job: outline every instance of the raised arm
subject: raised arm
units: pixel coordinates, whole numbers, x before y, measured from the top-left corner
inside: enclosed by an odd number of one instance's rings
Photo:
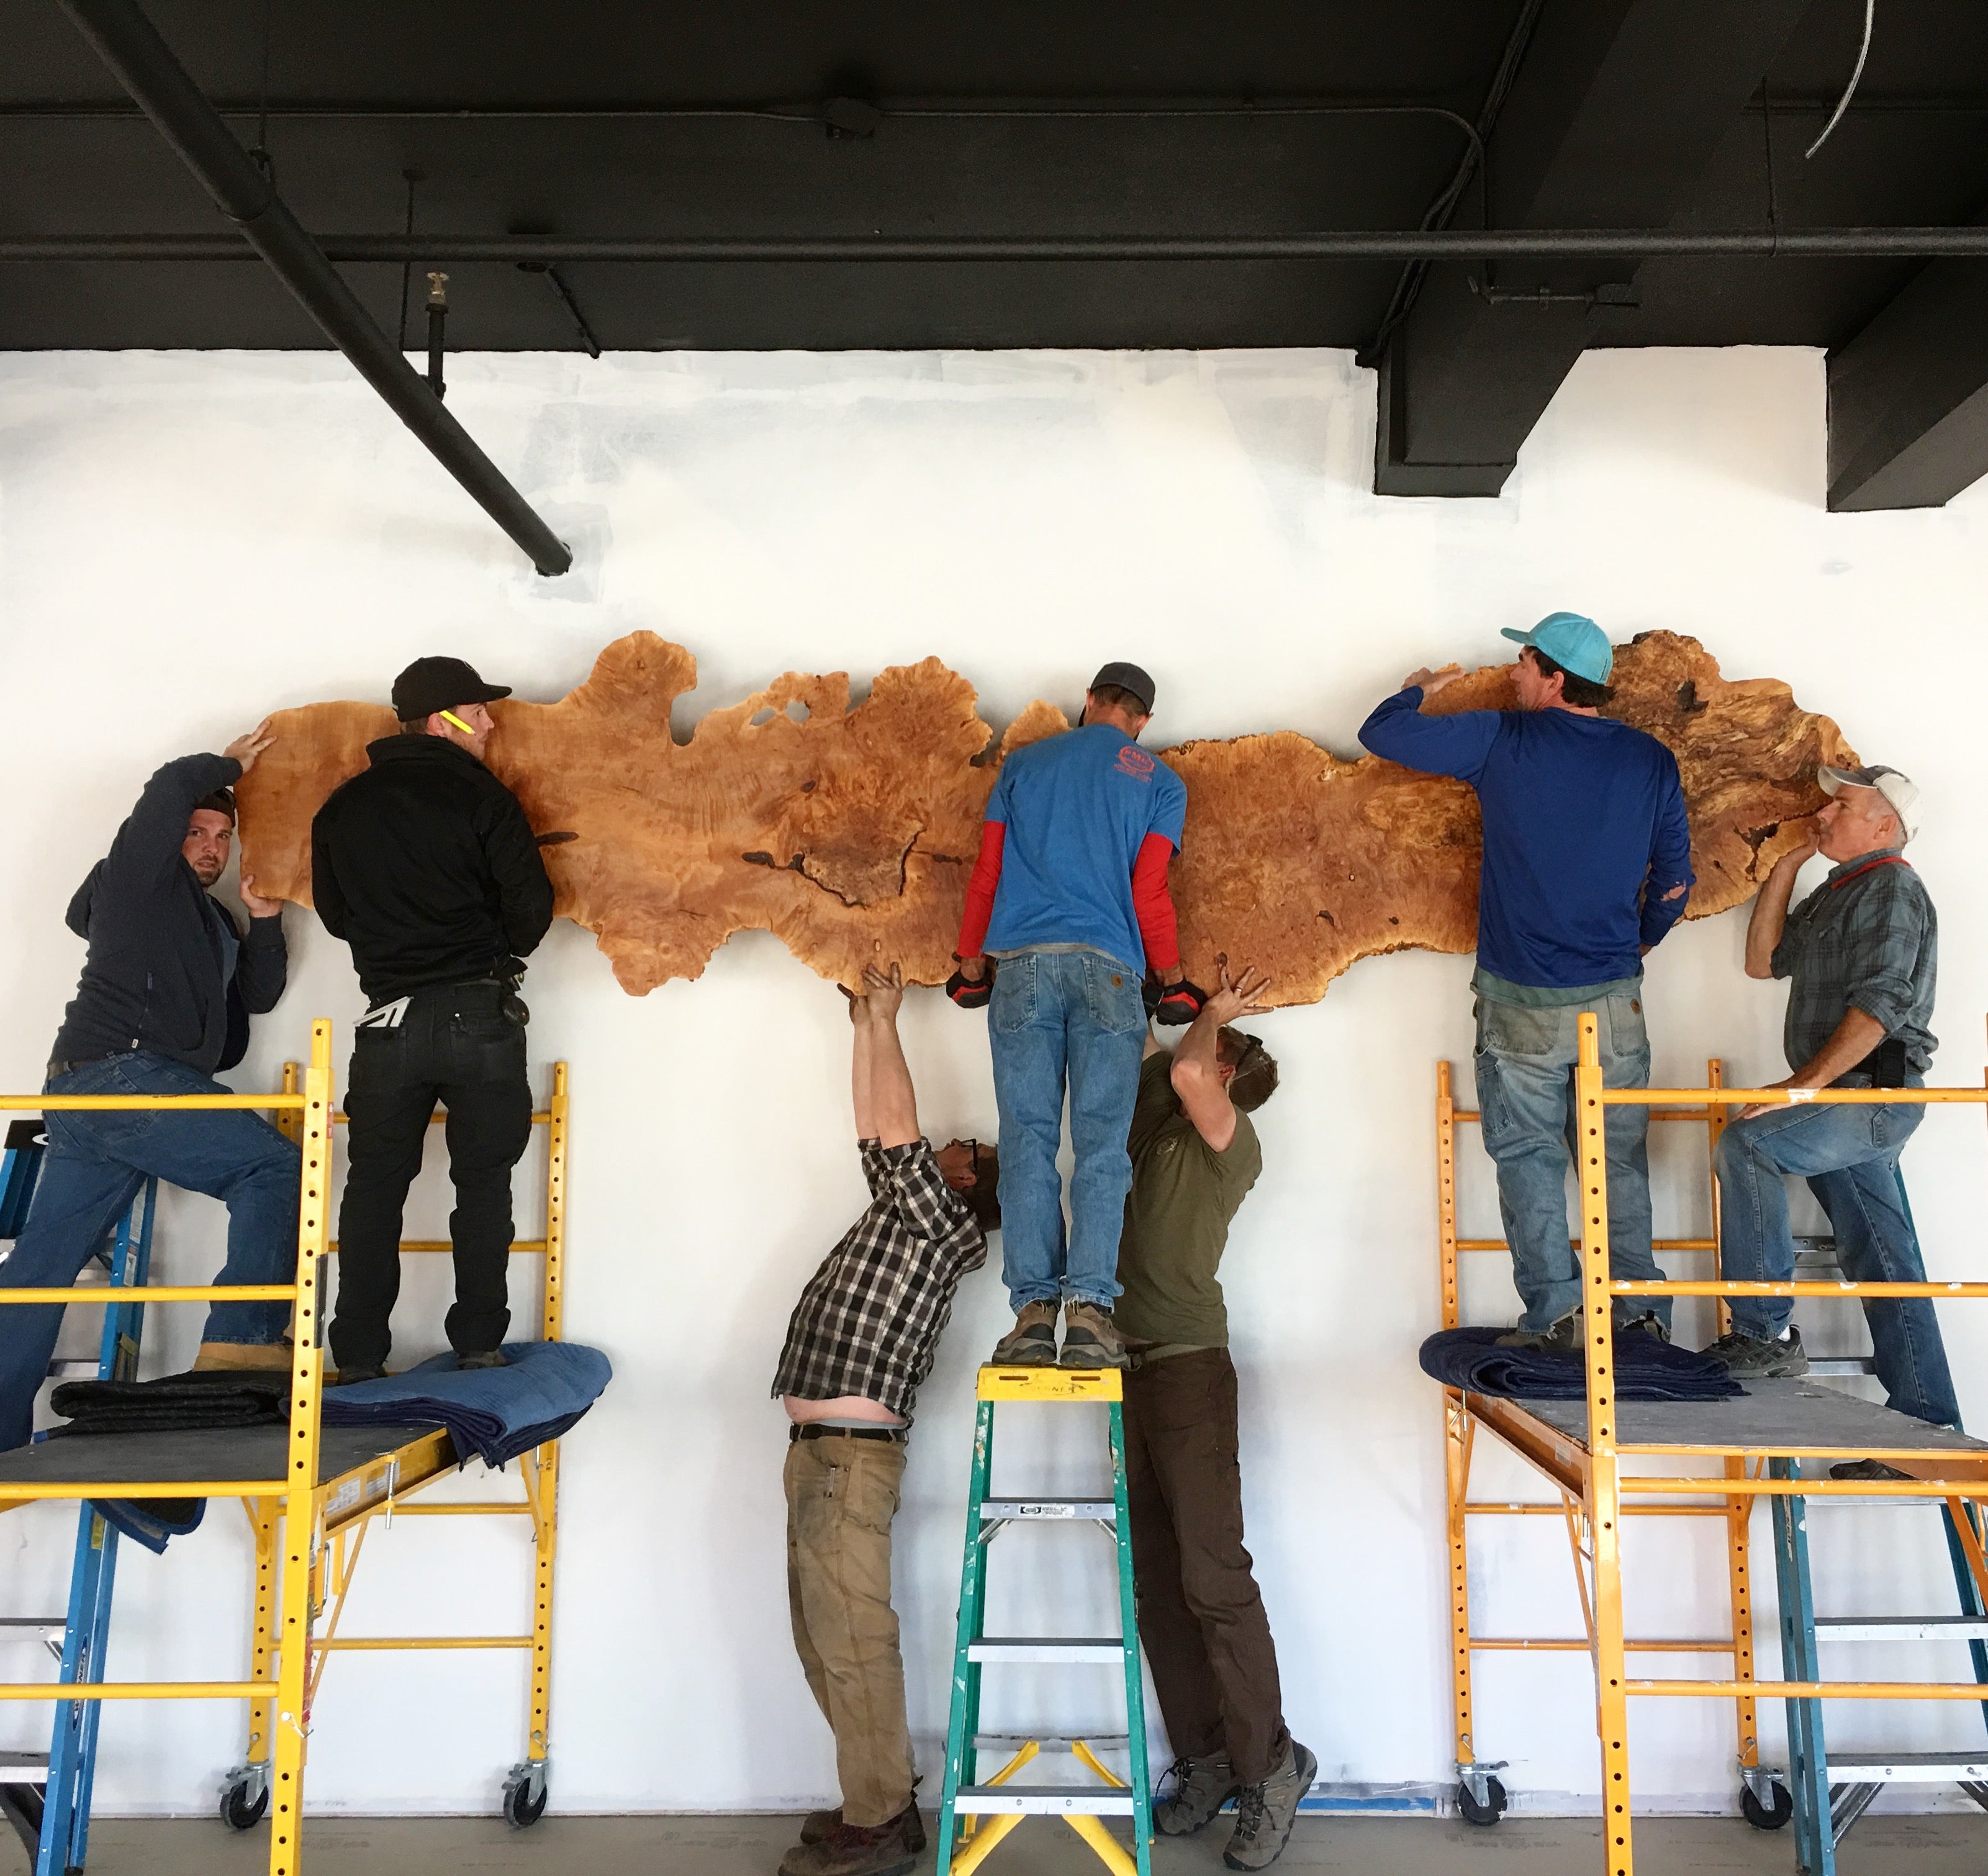
[[[857,1002],[865,1008],[857,1013],[856,1093],[859,1137],[876,1139],[884,1149],[909,1144],[921,1137],[913,1083],[896,1027],[904,988],[901,966],[894,962],[888,975],[870,965],[864,969],[865,995]]]
[[[1474,781],[1489,754],[1499,727],[1499,712],[1476,710],[1439,716],[1424,716],[1421,705],[1463,674],[1453,664],[1436,672],[1425,668],[1410,674],[1400,691],[1378,705],[1361,728],[1358,740],[1372,753],[1414,769]]]
[[[265,725],[235,739],[222,755],[195,753],[165,764],[150,777],[136,804],[114,837],[104,868],[103,883],[113,889],[149,890],[178,857],[188,836],[189,815],[201,799],[240,779],[269,742]]]
[[[1225,964],[1221,971],[1221,988],[1212,996],[1188,1029],[1173,1057],[1169,1077],[1183,1109],[1203,1141],[1215,1152],[1225,1152],[1233,1141],[1236,1127],[1236,1110],[1228,1093],[1229,1073],[1220,1059],[1220,1034],[1224,1026],[1245,1015],[1260,1013],[1268,1006],[1259,1000],[1270,990],[1272,982],[1246,966],[1233,982]]]
[[[1783,936],[1793,888],[1800,867],[1818,850],[1813,838],[1783,855],[1776,862],[1756,897],[1750,919],[1745,946],[1745,970],[1750,978],[1764,980],[1774,978],[1773,957]]]

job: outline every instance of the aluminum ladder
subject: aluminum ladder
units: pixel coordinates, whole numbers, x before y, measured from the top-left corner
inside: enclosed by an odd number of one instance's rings
[[[68,1876],[84,1868],[102,1702],[80,1700],[56,1705],[50,1746],[46,1753],[0,1753],[0,1810],[34,1860],[35,1876]],[[114,1587],[118,1532],[87,1502],[80,1506],[68,1609],[64,1617],[4,1618],[0,1628],[36,1635],[60,1661],[62,1681],[102,1679]],[[52,1378],[133,1379],[137,1374],[144,1310],[142,1303],[128,1300],[107,1306],[97,1361],[56,1361],[49,1370]],[[40,1167],[42,1122],[29,1119],[12,1124],[0,1154],[0,1238],[16,1238],[26,1219]],[[110,1287],[135,1288],[147,1280],[158,1182],[149,1178],[96,1256],[108,1268]]]
[[[1818,1617],[1814,1611],[1809,1556],[1807,1500],[1797,1496],[1774,1496],[1770,1504],[1778,1589],[1783,1678],[1791,1681],[1822,1681],[1820,1643],[1967,1641],[1976,1678],[1988,1694],[1988,1613],[1969,1562],[1969,1548],[1980,1551],[1983,1535],[1964,1504],[1958,1514],[1969,1524],[1964,1538],[1954,1505],[1938,1500],[1890,1498],[1871,1501],[1896,1508],[1939,1502],[1958,1597],[1958,1614]],[[1832,1759],[1827,1749],[1821,1699],[1787,1700],[1790,1794],[1800,1876],[1836,1876],[1835,1847],[1888,1783],[1952,1783],[1988,1810],[1988,1741],[1976,1752],[1844,1753]],[[1796,1276],[1805,1281],[1840,1275],[1833,1239],[1798,1238]],[[1821,1377],[1875,1375],[1875,1360],[1868,1356],[1810,1357],[1810,1373]],[[1769,1462],[1770,1476],[1791,1480],[1800,1476],[1799,1462],[1777,1459]],[[1787,1816],[1776,1803],[1767,1814],[1776,1823]]]
[[[976,1419],[944,1780],[939,1808],[936,1868],[945,1876],[968,1876],[1026,1815],[1060,1816],[1116,1876],[1150,1876],[1151,1796],[1128,1508],[1121,1377],[1119,1371],[986,1366],[978,1371]],[[988,1548],[1009,1526],[1092,1520],[1113,1533],[1121,1625],[1117,1636],[1083,1638],[989,1637],[984,1633]],[[1124,1675],[1130,1782],[1108,1770],[1093,1749],[1117,1739],[982,1736],[979,1730],[982,1670],[990,1663],[1117,1663]],[[1021,1403],[1106,1405],[1112,1475],[1112,1496],[1019,1498],[989,1496],[996,1405]],[[1045,1751],[1067,1751],[1100,1781],[1095,1784],[1026,1784],[1014,1776]],[[1131,1818],[1134,1841],[1130,1853],[1101,1821],[1110,1816]],[[1012,1749],[1006,1763],[984,1780],[979,1775],[982,1751]]]

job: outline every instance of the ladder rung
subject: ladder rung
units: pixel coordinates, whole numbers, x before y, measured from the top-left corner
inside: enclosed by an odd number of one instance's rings
[[[1809,1373],[1816,1376],[1873,1375],[1876,1373],[1875,1357],[1810,1357],[1808,1364]]]
[[[44,1780],[49,1768],[49,1756],[46,1751],[0,1751],[0,1774],[36,1774]],[[12,1776],[0,1779],[0,1782],[15,1783],[36,1782],[34,1776]]]
[[[1938,1783],[1963,1780],[1980,1780],[1988,1776],[1988,1755],[1966,1756],[1948,1752],[1908,1752],[1882,1757],[1867,1753],[1829,1756],[1827,1773],[1832,1783],[1909,1782]]]
[[[1909,1640],[1988,1641],[1988,1619],[1963,1615],[1922,1617],[1817,1617],[1814,1624],[1818,1639],[1878,1641]]]
[[[1001,1751],[1011,1753],[1026,1745],[1034,1744],[1043,1753],[1069,1753],[1080,1742],[1094,1750],[1118,1749],[1129,1745],[1129,1736],[1124,1733],[1088,1733],[1080,1736],[1061,1736],[1044,1733],[983,1733],[976,1735],[972,1744],[976,1751]]]
[[[968,1814],[1067,1814],[1102,1816],[1132,1816],[1134,1798],[1129,1789],[1097,1786],[1028,1786],[1010,1783],[997,1786],[962,1786],[955,1795],[955,1810]]]
[[[1096,1498],[1043,1497],[1031,1499],[988,1499],[983,1502],[981,1515],[984,1520],[1094,1520],[1116,1523],[1115,1501]]]
[[[100,1364],[97,1361],[79,1358],[52,1361],[49,1365],[48,1375],[50,1379],[96,1379],[100,1373]]]
[[[1125,1655],[1122,1640],[1118,1638],[986,1638],[969,1643],[968,1658],[972,1661],[1040,1662],[1094,1661],[1121,1664]]]
[[[50,1629],[66,1631],[67,1617],[59,1615],[45,1617],[11,1616],[0,1617],[0,1628]]]

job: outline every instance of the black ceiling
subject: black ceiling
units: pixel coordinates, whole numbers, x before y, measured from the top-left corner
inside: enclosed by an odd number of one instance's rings
[[[1988,8],[1978,0],[1878,0],[1870,58],[1851,111],[1814,161],[1802,157],[1848,79],[1865,25],[1865,0],[1283,0],[1239,8],[1065,0],[1054,7],[738,0],[724,7],[591,0],[149,0],[148,15],[245,144],[255,140],[267,50],[267,145],[283,198],[321,235],[399,234],[412,169],[416,231],[455,235],[1169,235],[1415,228],[1456,172],[1505,59],[1514,79],[1453,224],[1507,227],[1760,227],[1774,208],[1783,227],[1963,224],[1988,208]],[[1398,262],[1365,261],[565,263],[560,275],[609,348],[1370,346],[1398,286]],[[1380,480],[1405,492],[1483,492],[1584,346],[1761,343],[1847,347],[1922,276],[1949,269],[1965,292],[1988,261],[1682,259],[1435,269],[1393,347],[1393,419]],[[0,240],[226,232],[229,227],[52,0],[0,0]],[[0,259],[0,347],[312,347],[326,341],[272,275],[256,262]],[[500,262],[451,265],[449,343],[462,349],[571,348],[580,343],[570,311],[544,278]],[[1506,291],[1633,284],[1635,306],[1488,305],[1472,279]],[[399,323],[403,268],[377,262],[342,269],[382,326]],[[1483,383],[1507,384],[1512,410],[1461,430],[1442,415]],[[855,135],[832,135],[822,113],[831,99],[867,101],[881,114]]]

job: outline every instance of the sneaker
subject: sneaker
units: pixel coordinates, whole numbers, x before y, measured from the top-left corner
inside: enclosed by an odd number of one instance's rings
[[[996,1344],[989,1362],[993,1365],[1057,1365],[1057,1358],[1056,1337],[1057,1306],[1051,1302],[1037,1301],[1025,1304],[1017,1314],[1014,1328]]]
[[[1175,1780],[1171,1796],[1154,1806],[1153,1821],[1162,1834],[1185,1836],[1201,1830],[1241,1789],[1235,1778],[1231,1762],[1226,1753],[1199,1759],[1178,1758],[1168,1771]]]
[[[1636,1318],[1618,1320],[1614,1333],[1618,1336],[1633,1331],[1647,1334],[1661,1344],[1668,1345],[1672,1339],[1669,1330],[1654,1311],[1647,1311]]]
[[[800,1844],[810,1845],[830,1839],[843,1825],[843,1814],[840,1807],[810,1812],[803,1820],[800,1830]],[[927,1840],[921,1817],[915,1799],[903,1816],[905,1841],[914,1852],[922,1852]]]
[[[458,1353],[454,1367],[457,1371],[471,1371],[502,1368],[509,1365],[501,1350],[495,1349],[468,1354]]]
[[[1797,1377],[1808,1373],[1808,1363],[1798,1330],[1790,1327],[1784,1338],[1760,1338],[1736,1331],[1723,1337],[1702,1352],[1723,1362],[1735,1380]]]
[[[864,1828],[839,1820],[831,1833],[813,1841],[801,1843],[789,1851],[779,1866],[779,1876],[910,1876],[925,1846],[924,1828],[915,1802],[898,1817],[878,1827]]]
[[[1111,1310],[1090,1303],[1067,1303],[1063,1310],[1064,1335],[1060,1365],[1073,1368],[1128,1367],[1128,1354]]]
[[[1265,1783],[1242,1789],[1237,1799],[1237,1824],[1222,1860],[1229,1868],[1239,1871],[1259,1871],[1275,1862],[1286,1845],[1300,1801],[1310,1790],[1318,1769],[1315,1755],[1294,1740],[1288,1747],[1283,1763]]]
[[[1584,1354],[1581,1312],[1577,1309],[1565,1313],[1544,1331],[1530,1330],[1519,1326],[1497,1338],[1496,1346],[1526,1350],[1543,1354],[1580,1357]]]
[[[1837,1481],[1871,1482],[1906,1482],[1915,1476],[1875,1459],[1867,1459],[1834,1465],[1830,1469],[1830,1478]]]

